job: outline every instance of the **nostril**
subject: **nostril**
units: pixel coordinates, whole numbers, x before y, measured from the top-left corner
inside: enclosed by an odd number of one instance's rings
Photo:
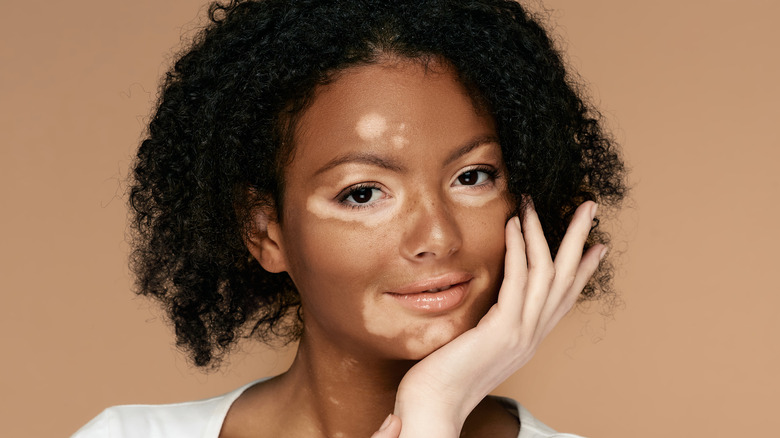
[[[436,257],[440,255],[444,255],[449,256],[453,254],[458,250],[456,247],[453,247],[448,250],[436,251],[426,251],[420,252],[415,256],[418,258]]]

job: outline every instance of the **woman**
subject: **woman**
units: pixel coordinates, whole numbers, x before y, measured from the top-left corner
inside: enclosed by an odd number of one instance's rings
[[[606,236],[594,226],[597,205],[615,206],[623,196],[622,163],[609,138],[601,130],[596,112],[582,101],[543,29],[516,3],[508,1],[361,1],[265,0],[211,5],[210,24],[167,75],[148,136],[139,149],[130,198],[136,234],[133,262],[140,292],[163,303],[176,329],[177,342],[199,366],[215,366],[237,338],[248,332],[264,340],[299,340],[297,356],[288,372],[210,400],[162,406],[127,406],[108,409],[75,436],[314,436],[354,437],[558,436],[512,400],[485,396],[529,360],[544,337],[581,296],[589,299],[609,290],[607,268],[592,278],[606,252]]]

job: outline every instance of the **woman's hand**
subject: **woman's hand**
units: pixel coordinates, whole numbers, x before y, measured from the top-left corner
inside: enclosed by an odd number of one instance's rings
[[[510,219],[506,226],[506,252],[504,276],[497,301],[476,326],[434,352],[410,369],[403,379],[398,390],[394,414],[401,418],[393,418],[389,427],[377,432],[373,437],[382,438],[399,436],[391,434],[403,419],[402,437],[457,437],[468,415],[486,395],[531,359],[542,340],[572,307],[606,252],[606,246],[596,244],[583,255],[583,248],[590,231],[597,205],[589,200],[578,207],[564,237],[555,260],[553,261],[536,212],[531,205],[527,208],[522,225],[517,217]]]
[[[401,422],[400,418],[392,414],[390,414],[385,420],[381,426],[379,430],[372,434],[371,438],[398,438],[400,434],[401,430]]]

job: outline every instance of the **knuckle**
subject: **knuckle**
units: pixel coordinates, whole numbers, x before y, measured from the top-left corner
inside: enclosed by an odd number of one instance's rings
[[[540,270],[540,277],[548,283],[552,283],[556,278],[556,271],[554,267],[552,266],[546,266],[541,269]]]
[[[532,337],[526,335],[526,330],[515,330],[507,339],[509,346],[510,351],[525,351],[530,348],[531,344]]]
[[[554,263],[550,258],[550,260],[546,260],[534,263],[529,269],[536,271],[539,275],[548,276],[554,276],[556,269]]]
[[[566,289],[568,289],[574,284],[576,277],[575,273],[569,273],[565,275],[558,274],[556,278],[559,282],[562,282]]]
[[[527,323],[523,322],[510,330],[503,331],[508,334],[505,339],[507,349],[510,351],[527,351],[535,348],[535,341],[537,333],[536,327],[529,327]]]

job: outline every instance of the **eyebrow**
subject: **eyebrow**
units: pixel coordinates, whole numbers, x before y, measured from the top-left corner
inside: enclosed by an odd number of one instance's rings
[[[485,135],[477,137],[464,145],[449,155],[445,160],[443,165],[448,165],[480,146],[487,144],[493,143],[500,144],[499,140],[496,136],[490,135]]]
[[[351,152],[335,158],[316,171],[314,175],[316,176],[342,164],[353,163],[361,163],[375,166],[400,173],[406,173],[406,168],[393,160],[389,160],[374,154],[366,152]]]
[[[316,176],[340,165],[352,163],[366,164],[401,173],[407,172],[407,168],[394,160],[385,158],[369,152],[349,152],[333,159],[316,171],[314,175]],[[477,137],[462,146],[449,155],[445,160],[443,164],[446,166],[476,148],[482,145],[492,143],[499,143],[498,137],[491,135],[487,135]]]

